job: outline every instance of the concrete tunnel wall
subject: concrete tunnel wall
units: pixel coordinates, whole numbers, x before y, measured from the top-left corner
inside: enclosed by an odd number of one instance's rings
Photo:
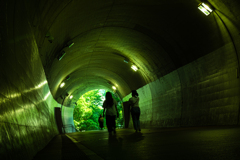
[[[177,69],[153,82],[146,85],[138,89],[137,90],[141,99],[140,100],[141,115],[140,118],[142,128],[169,127],[194,126],[219,125],[239,125],[240,121],[239,89],[239,52],[240,48],[239,29],[224,15],[220,14],[219,16],[215,14],[215,18],[218,25],[222,40],[226,45],[213,51],[202,57],[197,59],[186,65]],[[123,98],[123,101],[127,101],[131,96],[131,94]],[[133,127],[131,120],[128,127]]]
[[[191,126],[222,125],[238,125],[240,121],[239,118],[239,79],[237,70],[238,66],[238,60],[236,56],[236,51],[234,46],[240,46],[240,41],[235,41],[235,44],[230,43],[205,56],[198,59],[189,64],[184,66],[157,80],[137,90],[140,97],[140,104],[141,112],[140,119],[142,128],[151,128],[172,127]],[[129,96],[124,97],[123,101],[128,101],[132,94],[127,95]],[[133,127],[131,120],[128,127]],[[229,38],[226,32],[225,38]]]
[[[46,146],[46,145],[58,132],[55,121],[54,114],[54,107],[61,107],[53,98],[50,92],[44,70],[39,55],[38,48],[34,36],[31,31],[31,27],[27,20],[21,16],[26,15],[24,4],[18,3],[18,7],[14,8],[14,4],[9,6],[7,13],[2,6],[0,17],[1,22],[0,25],[1,30],[0,39],[0,49],[1,53],[0,62],[0,90],[0,155],[1,159],[31,159],[40,150]],[[19,13],[14,15],[13,11]],[[14,18],[10,16],[17,16]]]
[[[1,56],[0,61],[0,69],[1,73],[0,80],[0,87],[0,153],[1,159],[19,159],[19,157],[26,157],[23,159],[30,159],[40,150],[58,133],[54,118],[54,107],[61,107],[53,98],[51,94],[39,55],[38,48],[30,25],[27,19],[21,18],[27,14],[24,4],[18,3],[19,6],[9,5],[8,11],[1,10],[0,16],[1,20],[0,26],[1,30],[0,41]],[[224,46],[162,77],[157,80],[138,89],[139,94],[141,98],[140,104],[141,110],[141,123],[143,128],[162,127],[196,126],[205,125],[234,125],[239,124],[239,78],[237,78],[238,59],[234,45],[239,51],[240,43],[235,37],[234,44],[231,42]],[[222,25],[220,28],[223,39],[229,39],[229,35]],[[66,117],[70,115],[71,111],[63,112],[66,119],[65,125],[73,119]],[[239,32],[231,30],[234,36]],[[128,99],[128,96],[123,99]]]

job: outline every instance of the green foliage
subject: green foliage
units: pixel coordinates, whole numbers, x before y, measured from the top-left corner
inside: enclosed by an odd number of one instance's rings
[[[90,91],[81,96],[79,100],[77,101],[77,105],[74,109],[73,117],[74,119],[75,128],[78,130],[94,130],[99,129],[99,126],[98,119],[101,113],[102,116],[103,110],[102,106],[106,91],[104,90],[93,90],[91,91]],[[117,100],[118,104],[117,108],[118,106],[119,117],[117,120],[117,126],[121,125],[121,127],[123,123],[122,112],[122,106],[119,98],[118,98],[113,95],[113,98]],[[106,123],[104,118],[104,125],[106,129]]]
[[[80,130],[87,130],[92,129],[90,130],[98,129],[98,118],[99,116],[102,112],[102,96],[99,90],[93,90],[91,91],[90,91],[81,96],[80,98],[77,102],[78,105],[74,108],[73,119],[74,117],[74,122],[76,129]]]
[[[119,119],[118,117],[116,124],[117,128],[118,126],[122,126],[123,125],[123,121],[122,106],[121,102],[122,103],[121,101],[117,96],[113,95],[113,98],[118,102],[117,107],[119,115]]]

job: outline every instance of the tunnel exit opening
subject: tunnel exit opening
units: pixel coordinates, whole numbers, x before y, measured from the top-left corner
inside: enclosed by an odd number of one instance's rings
[[[73,114],[73,118],[74,124],[76,131],[83,131],[96,130],[100,130],[99,122],[98,122],[100,115],[103,115],[103,108],[102,108],[106,93],[108,90],[102,89],[95,89],[97,90],[92,90],[87,92],[80,97],[75,108],[74,109]],[[112,97],[118,102],[117,109],[118,107],[119,118],[116,119],[116,127],[118,128],[122,128],[123,124],[123,118],[121,100],[114,92],[110,91],[112,93]],[[104,120],[103,129],[106,129],[106,120],[104,117]]]

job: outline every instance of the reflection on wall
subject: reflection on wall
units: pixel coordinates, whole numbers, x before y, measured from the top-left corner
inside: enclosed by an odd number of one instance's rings
[[[8,32],[1,32],[0,37],[0,48],[1,52],[0,65],[0,140],[0,153],[1,159],[30,159],[48,143],[58,132],[54,117],[54,107],[61,107],[53,98],[50,92],[49,88],[40,58],[37,44],[33,35],[32,30],[27,18],[21,18],[25,15],[27,15],[24,4],[16,1],[15,5],[8,4],[6,8],[0,6],[4,14],[5,15],[0,15],[1,20],[0,27],[3,30]],[[15,10],[17,14],[13,14],[13,10]]]

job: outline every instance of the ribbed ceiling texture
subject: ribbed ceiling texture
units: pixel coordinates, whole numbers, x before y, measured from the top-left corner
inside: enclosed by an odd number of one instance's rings
[[[200,1],[196,0],[189,1],[183,0],[150,0],[146,1],[134,0],[112,0],[96,1],[92,0],[44,1],[31,2],[29,5],[33,10],[31,16],[35,34],[38,41],[40,54],[50,87],[50,89],[55,99],[61,103],[61,95],[69,94],[75,97],[71,100],[67,100],[65,105],[69,105],[86,92],[93,89],[102,89],[106,88],[111,89],[112,85],[117,87],[117,94],[121,97],[127,96],[131,90],[139,88],[214,50],[223,46],[226,42],[221,38],[218,22],[214,13],[206,17],[197,7]],[[214,7],[224,10],[227,5],[239,5],[238,1],[225,4],[220,0],[217,6],[215,6],[216,1],[210,1]],[[225,10],[230,16],[236,16],[239,12],[238,10]],[[65,81],[67,76],[71,76],[63,88],[59,88],[61,82]],[[66,53],[60,61],[56,58],[63,50]],[[136,73],[130,68],[134,63],[139,69]],[[75,44],[69,48],[67,43],[71,41]],[[125,63],[123,59],[128,59],[130,63]]]

